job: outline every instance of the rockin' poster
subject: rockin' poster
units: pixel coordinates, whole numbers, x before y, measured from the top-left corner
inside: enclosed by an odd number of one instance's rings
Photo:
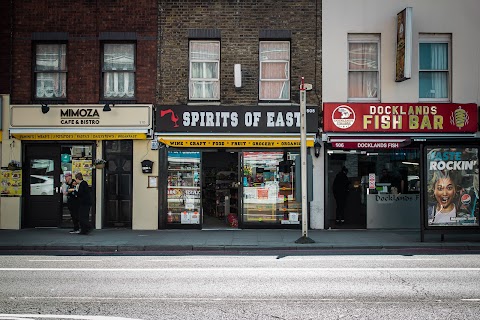
[[[478,149],[465,147],[457,148],[427,147],[427,164],[428,210],[427,214],[428,218],[428,226],[479,226],[479,182]]]

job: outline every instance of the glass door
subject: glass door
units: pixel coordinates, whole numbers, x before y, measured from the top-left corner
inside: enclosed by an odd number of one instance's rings
[[[25,208],[22,223],[24,227],[58,227],[61,222],[61,210],[63,202],[62,191],[61,187],[62,183],[61,179],[60,154],[58,146],[46,145],[30,145],[26,147],[24,169],[23,191]]]

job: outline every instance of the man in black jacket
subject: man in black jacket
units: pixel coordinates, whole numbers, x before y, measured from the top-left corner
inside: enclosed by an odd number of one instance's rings
[[[91,196],[89,187],[87,182],[83,180],[83,175],[79,171],[75,176],[78,186],[76,194],[78,199],[79,209],[79,216],[80,228],[81,230],[79,234],[86,235],[90,233],[92,229],[89,219],[90,208],[92,204]]]
[[[345,222],[344,218],[344,214],[346,203],[347,198],[349,190],[349,180],[347,176],[348,170],[344,165],[340,172],[336,176],[333,183],[333,191],[336,202],[336,223],[343,223]]]

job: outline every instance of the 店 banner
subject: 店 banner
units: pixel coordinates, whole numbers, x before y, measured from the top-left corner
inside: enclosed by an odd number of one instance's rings
[[[453,148],[427,147],[426,151],[428,197],[427,215],[428,219],[428,226],[479,226],[479,184],[478,161],[478,148]]]
[[[408,133],[413,132],[430,133],[434,132],[443,133],[475,133],[477,130],[477,116],[478,112],[476,104],[432,103],[383,103],[379,104],[369,103],[324,103],[324,132],[367,132]]]

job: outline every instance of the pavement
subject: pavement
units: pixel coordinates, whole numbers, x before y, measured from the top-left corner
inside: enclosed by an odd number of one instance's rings
[[[324,250],[331,249],[352,250],[357,249],[366,250],[371,249],[382,250],[386,249],[447,250],[480,251],[480,232],[453,234],[445,234],[443,240],[440,234],[427,233],[422,243],[419,230],[308,230],[308,236],[315,243],[307,244],[300,244],[295,242],[302,236],[301,230],[265,229],[223,230],[150,230],[110,229],[93,230],[89,235],[69,234],[69,229],[51,228],[37,228],[35,229],[7,230],[0,230],[0,254],[46,251],[65,251],[125,253],[131,252],[200,251],[235,252],[239,251],[260,250],[290,251],[295,250]]]

